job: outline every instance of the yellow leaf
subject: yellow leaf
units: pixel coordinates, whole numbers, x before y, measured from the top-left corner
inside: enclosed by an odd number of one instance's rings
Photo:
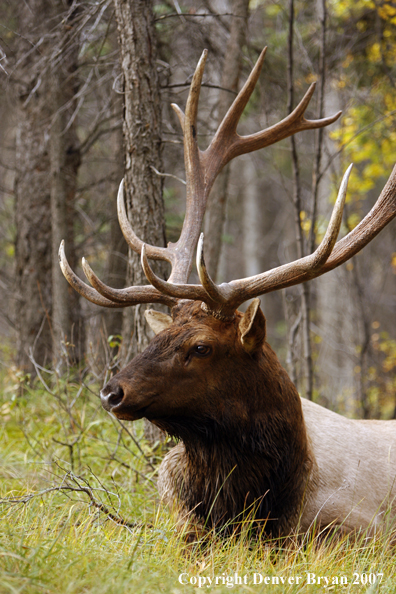
[[[393,269],[393,273],[396,274],[396,253],[394,253],[392,254],[391,265]]]
[[[348,227],[349,229],[353,229],[359,224],[361,219],[359,215],[356,213],[352,213],[348,218]],[[349,271],[348,265],[347,268]],[[353,267],[349,269],[351,269],[354,267],[352,266]]]
[[[364,175],[369,177],[376,178],[380,177],[385,174],[384,167],[377,163],[371,163],[365,167],[364,171]]]
[[[309,84],[310,84],[317,81],[318,79],[318,78],[317,74],[313,73],[309,73],[305,78],[305,81]]]
[[[368,48],[367,52],[368,58],[369,61],[373,63],[377,63],[381,62],[382,59],[381,50],[380,44],[378,42],[374,42],[372,46]]]

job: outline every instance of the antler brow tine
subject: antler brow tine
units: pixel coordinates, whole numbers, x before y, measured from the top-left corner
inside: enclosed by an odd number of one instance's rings
[[[62,239],[59,250],[59,261],[62,272],[68,282],[81,296],[95,304],[109,308],[124,307],[118,303],[115,303],[105,298],[96,291],[81,280],[72,270],[67,260],[65,253],[65,243]]]
[[[117,210],[120,227],[125,239],[132,250],[139,254],[141,253],[143,241],[138,238],[134,231],[128,218],[125,206],[124,193],[124,178],[120,184],[117,196]],[[158,260],[164,260],[173,263],[172,255],[168,248],[149,246],[146,243],[150,258]]]

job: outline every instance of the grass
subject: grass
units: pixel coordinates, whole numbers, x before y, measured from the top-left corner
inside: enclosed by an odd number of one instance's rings
[[[388,533],[367,541],[363,535],[353,540],[346,537],[323,540],[312,535],[296,542],[282,545],[250,537],[248,525],[239,538],[221,539],[209,534],[203,543],[188,546],[176,531],[173,517],[159,502],[155,485],[158,456],[144,441],[142,422],[122,425],[103,412],[97,397],[100,386],[85,376],[47,374],[31,388],[23,387],[10,369],[1,379],[0,414],[0,593],[136,594],[151,593],[186,593],[200,591],[257,593],[266,592],[396,592],[394,552]]]

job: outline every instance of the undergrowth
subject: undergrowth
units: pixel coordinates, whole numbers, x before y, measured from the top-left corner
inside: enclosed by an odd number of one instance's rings
[[[223,539],[209,533],[201,543],[187,544],[175,530],[175,519],[158,500],[155,483],[160,454],[157,447],[150,448],[144,439],[142,422],[122,424],[104,412],[97,395],[101,386],[85,373],[76,374],[70,369],[63,378],[43,370],[31,387],[7,370],[1,377],[0,413],[0,518],[0,593],[138,594],[163,592],[176,594],[202,590],[218,592],[396,592],[396,580],[394,574],[394,548],[390,543],[391,535],[386,533],[367,540],[364,534],[354,538],[334,536],[325,539],[319,534],[277,543],[252,536],[247,524],[239,537]]]

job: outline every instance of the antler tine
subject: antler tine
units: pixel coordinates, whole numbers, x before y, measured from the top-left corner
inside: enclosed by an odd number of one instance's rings
[[[208,50],[204,49],[202,53],[194,73],[190,87],[190,90],[186,105],[184,124],[187,120],[190,126],[196,126],[199,99],[203,75],[207,57]],[[196,130],[190,130],[191,135],[195,138],[196,136]]]
[[[304,257],[292,262],[252,277],[235,281],[231,281],[230,285],[232,286],[239,305],[248,299],[303,282],[316,277],[322,274],[322,270],[332,251],[337,238],[342,220],[342,216],[346,195],[348,182],[352,166],[350,165],[344,175],[328,227],[324,237],[321,243],[313,254]]]
[[[183,131],[184,143],[184,154],[186,177],[186,211],[182,229],[179,240],[175,244],[169,243],[168,248],[173,256],[172,272],[169,281],[175,285],[183,283],[187,283],[192,267],[195,248],[198,240],[206,205],[207,194],[205,192],[205,172],[201,165],[201,154],[197,141],[197,117],[199,97],[206,60],[208,51],[204,49],[193,76],[187,101],[185,115],[177,105],[171,104],[177,114]],[[146,256],[151,257],[149,249]]]
[[[179,299],[204,300],[206,296],[204,289],[200,285],[180,284],[176,284],[163,280],[156,275],[149,264],[146,253],[146,246],[143,244],[141,255],[141,261],[142,267],[148,281],[163,294]]]
[[[110,295],[112,289],[103,283],[95,274],[84,257],[82,259],[82,265],[83,271],[86,277],[94,288],[97,291],[104,297],[110,300],[118,303],[122,303],[124,301],[129,301],[126,299],[122,299],[117,297],[117,295]]]
[[[353,164],[350,164],[343,177],[327,230],[320,244],[313,254],[308,257],[312,259],[312,265],[311,270],[314,272],[322,267],[328,259],[333,249],[337,239],[341,225],[347,190],[348,183]]]
[[[316,87],[316,83],[312,83],[303,98],[294,110],[282,120],[276,124],[266,129],[247,136],[238,137],[234,145],[230,151],[230,159],[242,154],[255,151],[280,141],[300,131],[325,127],[336,121],[340,116],[342,112],[340,111],[329,117],[316,120],[308,120],[303,117]]]
[[[118,308],[130,305],[130,303],[126,303],[122,304],[113,302],[99,294],[97,291],[90,287],[85,283],[74,273],[69,264],[66,257],[65,252],[64,240],[62,240],[59,250],[59,263],[64,276],[71,286],[82,296],[94,304],[110,308]]]
[[[378,235],[382,229],[392,221],[396,216],[396,165],[395,165],[379,197],[371,210],[358,225],[335,245],[331,255],[321,270],[321,274],[325,273],[337,267],[355,255]]]
[[[125,239],[132,250],[139,254],[141,253],[143,242],[138,238],[133,229],[128,218],[125,206],[124,193],[124,178],[120,184],[117,196],[117,210],[120,227]],[[151,246],[146,244],[150,259],[151,258],[157,260],[164,260],[172,264],[173,260],[171,251],[167,248]]]
[[[204,258],[204,235],[202,232],[198,243],[197,252],[196,264],[199,278],[203,287],[208,295],[212,301],[221,305],[227,302],[227,295],[223,294],[221,288],[215,284],[215,283],[211,278],[207,269],[206,264]]]
[[[91,284],[102,296],[114,302],[131,304],[148,303],[162,303],[171,307],[176,304],[176,300],[171,298],[165,294],[159,292],[152,286],[135,286],[123,289],[115,289],[108,286],[101,281],[95,274],[84,257],[82,260],[82,265],[84,273]]]
[[[229,134],[233,132],[235,133],[240,118],[253,92],[259,78],[262,68],[267,50],[265,46],[259,57],[248,78],[227,112],[221,123],[215,136],[212,142],[215,142],[216,136],[222,136],[226,133]]]
[[[113,289],[104,284],[94,273],[84,257],[82,263],[84,272],[94,288],[90,287],[85,283],[74,273],[69,264],[65,254],[64,241],[62,240],[59,250],[59,260],[62,271],[66,279],[73,288],[82,296],[93,303],[102,306],[110,308],[120,308],[145,303],[161,303],[172,307],[178,302],[167,295],[164,295],[151,286],[137,286],[126,289]]]
[[[185,117],[184,113],[178,105],[174,103],[172,103],[171,106],[177,115],[179,119],[180,125],[183,132],[184,130],[184,125]]]

